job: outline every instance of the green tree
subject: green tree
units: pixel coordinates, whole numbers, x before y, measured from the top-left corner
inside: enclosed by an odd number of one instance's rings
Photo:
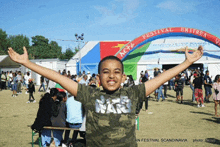
[[[7,52],[9,45],[7,36],[6,32],[1,29],[0,30],[0,55],[6,55],[7,53]]]
[[[42,59],[46,58],[47,50],[49,49],[49,45],[48,44],[49,40],[43,36],[41,36],[37,35],[37,36],[32,37],[32,45],[29,55],[32,57],[30,58],[37,59]]]
[[[62,53],[62,49],[59,45],[58,47],[58,43],[54,41],[51,41],[49,44],[49,40],[43,36],[41,36],[37,35],[37,36],[32,37],[32,45],[30,55],[32,59],[43,59],[54,58],[58,58]]]
[[[70,48],[66,49],[66,50],[60,57],[60,59],[68,59],[68,60],[72,58],[75,54],[75,52],[73,52],[71,48]]]
[[[49,54],[51,58],[59,58],[62,53],[62,47],[59,46],[57,42],[53,41],[50,42],[50,47]]]
[[[28,51],[30,47],[29,42],[29,38],[25,36],[21,35],[12,35],[14,36],[9,36],[8,41],[9,39],[9,44],[14,50],[20,54],[23,54],[23,47],[24,45],[27,49]]]

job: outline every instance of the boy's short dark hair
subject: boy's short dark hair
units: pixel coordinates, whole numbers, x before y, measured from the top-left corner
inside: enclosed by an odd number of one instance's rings
[[[116,60],[120,62],[122,66],[122,73],[124,73],[124,69],[122,61],[117,57],[115,56],[110,55],[112,56],[108,56],[104,58],[99,62],[98,68],[98,72],[100,75],[101,65],[102,63],[107,60]]]

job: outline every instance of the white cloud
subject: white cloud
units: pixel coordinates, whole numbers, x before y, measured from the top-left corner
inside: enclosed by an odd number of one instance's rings
[[[138,9],[139,5],[139,0],[115,0],[111,2],[110,6],[94,6],[94,8],[100,12],[102,16],[99,19],[98,17],[97,23],[100,25],[113,25],[122,23],[127,22],[137,17],[137,14],[134,12]]]
[[[179,0],[171,1],[173,0],[168,0],[163,2],[162,2],[157,5],[156,7],[158,8],[170,10],[171,12],[184,14],[187,13],[195,11],[197,9],[196,6],[200,4],[199,2],[195,1],[185,1]]]

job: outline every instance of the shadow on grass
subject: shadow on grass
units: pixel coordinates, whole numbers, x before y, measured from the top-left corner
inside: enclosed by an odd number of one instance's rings
[[[206,137],[205,142],[210,143],[216,145],[220,145],[220,140],[213,138],[207,138]]]
[[[200,112],[190,111],[190,113],[194,113],[206,115],[213,116],[213,114],[204,112]]]
[[[168,99],[164,101],[171,102],[176,102],[176,100],[171,100]]]
[[[168,94],[166,95],[170,98],[177,98],[175,96]]]
[[[204,119],[206,118],[202,119],[205,120],[219,124],[220,124],[220,118],[212,117],[214,119]]]
[[[198,105],[190,100],[183,100],[183,103],[181,104],[191,106],[195,106]]]

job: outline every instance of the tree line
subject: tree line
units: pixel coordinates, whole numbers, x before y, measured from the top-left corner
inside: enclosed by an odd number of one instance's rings
[[[62,52],[62,47],[58,45],[59,44],[55,41],[50,41],[49,43],[49,39],[45,38],[44,36],[38,35],[31,37],[32,39],[32,45],[30,45],[30,41],[29,38],[23,35],[7,35],[6,31],[3,31],[0,27],[0,55],[7,55],[8,53],[7,54],[8,47],[12,47],[14,50],[20,54],[23,54],[23,47],[24,45],[27,49],[29,55],[29,59],[50,59],[55,58],[64,59],[68,59],[68,60],[74,56],[77,53],[78,49],[76,47],[74,53],[71,48],[67,48],[65,52]]]

